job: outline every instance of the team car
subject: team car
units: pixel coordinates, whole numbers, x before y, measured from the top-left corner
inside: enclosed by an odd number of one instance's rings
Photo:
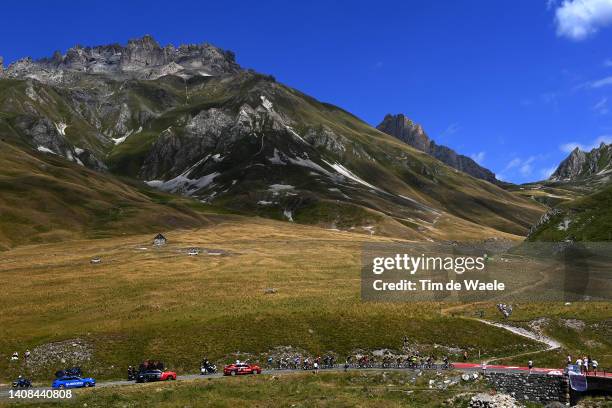
[[[147,382],[163,381],[172,380],[176,380],[177,376],[176,372],[157,369],[153,369],[151,370],[147,370],[139,372],[136,377],[136,382],[140,383]]]
[[[64,376],[55,379],[52,384],[52,388],[71,388],[92,387],[96,385],[95,379],[88,377],[83,378],[78,376]]]
[[[31,388],[32,384],[30,380],[25,378],[21,376],[19,376],[19,378],[12,382],[12,387],[15,388]]]
[[[231,364],[224,367],[223,375],[227,376],[230,375],[234,376],[236,375],[257,374],[261,374],[262,370],[258,365],[238,362],[237,363]]]

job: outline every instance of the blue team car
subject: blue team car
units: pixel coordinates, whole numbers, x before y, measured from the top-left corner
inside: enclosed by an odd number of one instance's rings
[[[54,380],[52,384],[52,388],[60,388],[65,389],[72,388],[91,387],[96,385],[95,379],[88,377],[84,378],[76,376],[64,376]]]

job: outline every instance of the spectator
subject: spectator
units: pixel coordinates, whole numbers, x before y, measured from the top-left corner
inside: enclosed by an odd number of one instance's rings
[[[583,373],[583,360],[580,358],[579,357],[576,361],[576,365],[577,365],[581,373]]]
[[[572,363],[572,359],[571,355],[568,355],[567,358],[567,365],[571,365]]]
[[[17,351],[15,351],[12,356],[11,359],[13,361],[15,361],[19,359],[19,355]]]
[[[530,360],[528,362],[529,373],[531,374],[533,367],[533,362],[534,361]]]
[[[594,375],[598,375],[597,374],[598,363],[597,360],[592,360],[592,364]]]

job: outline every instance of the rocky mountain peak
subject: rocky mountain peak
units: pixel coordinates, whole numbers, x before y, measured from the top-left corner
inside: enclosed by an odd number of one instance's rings
[[[553,174],[549,178],[550,181],[572,181],[589,177],[589,176],[602,175],[612,171],[612,144],[608,144],[601,142],[599,147],[593,148],[590,152],[586,152],[577,147],[569,154],[567,158],[563,160]]]
[[[429,152],[431,145],[431,141],[425,132],[422,126],[414,122],[405,115],[401,113],[395,115],[387,114],[377,128],[385,133],[389,134],[422,151]]]
[[[80,74],[87,73],[108,75],[115,79],[135,78],[140,79],[156,79],[165,75],[177,75],[185,78],[195,76],[213,76],[237,72],[242,70],[235,60],[235,55],[230,51],[223,50],[207,43],[182,45],[177,48],[172,45],[162,47],[150,34],[140,38],[130,39],[125,46],[118,44],[113,44],[90,47],[77,45],[67,50],[63,56],[58,50],[50,57],[34,60],[28,57],[10,64],[1,75],[11,78],[31,78],[47,83],[69,82]]]
[[[383,132],[395,137],[411,146],[432,156],[450,166],[473,176],[494,183],[498,183],[494,173],[478,164],[472,159],[466,156],[458,154],[454,150],[442,145],[438,145],[428,137],[422,126],[416,123],[403,114],[401,113],[395,115],[389,114],[385,115],[384,119],[376,128]]]

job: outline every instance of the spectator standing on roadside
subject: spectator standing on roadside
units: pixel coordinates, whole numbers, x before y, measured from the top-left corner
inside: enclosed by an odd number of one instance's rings
[[[581,373],[583,373],[583,360],[580,358],[579,357],[576,361],[576,365],[577,365]]]
[[[567,365],[571,365],[572,363],[572,359],[571,355],[568,355],[567,358]]]
[[[529,373],[531,374],[533,367],[533,362],[534,361],[530,360],[528,362]]]
[[[594,375],[597,375],[597,372],[598,364],[597,360],[592,360],[592,364],[593,370]]]
[[[468,360],[468,355],[467,351],[464,351],[463,354],[463,358],[464,362]]]

